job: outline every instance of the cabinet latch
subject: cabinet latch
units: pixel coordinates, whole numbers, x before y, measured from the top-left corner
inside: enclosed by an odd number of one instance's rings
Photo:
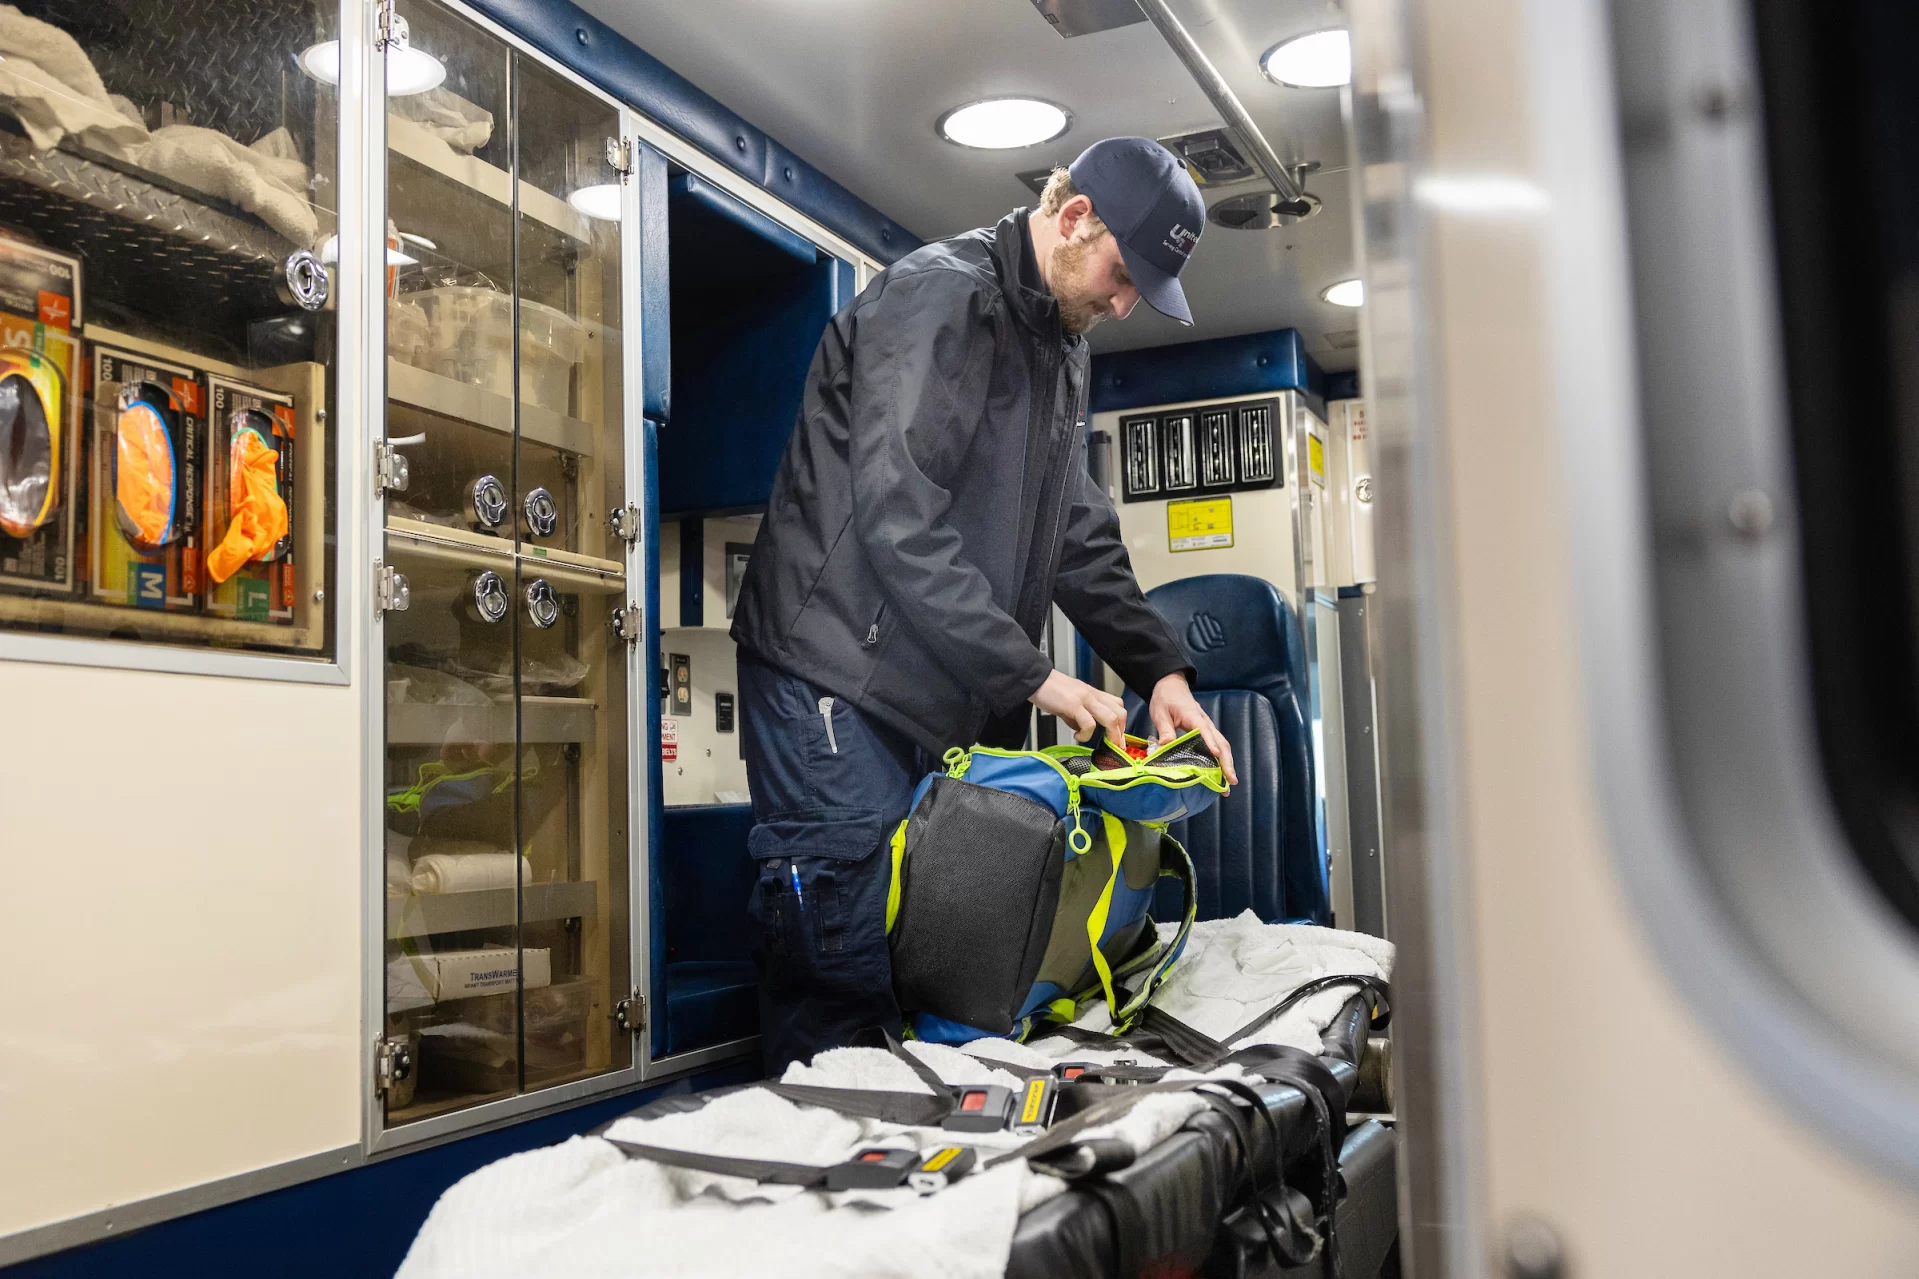
[[[641,513],[637,507],[629,503],[612,511],[608,517],[611,529],[615,536],[630,544],[640,541],[642,525]]]
[[[638,606],[629,604],[612,610],[610,624],[615,636],[629,644],[637,643],[642,636],[643,630],[643,612]]]
[[[376,13],[376,23],[374,47],[379,50],[406,51],[410,46],[410,35],[407,20],[397,13],[395,0],[380,0]]]
[[[382,440],[375,443],[374,487],[377,494],[393,491],[406,491],[410,482],[410,466],[407,458],[386,441]]]
[[[618,173],[622,181],[631,176],[633,169],[633,145],[630,140],[619,138],[607,138],[605,144],[605,155],[608,166]]]
[[[410,606],[410,589],[407,577],[391,566],[375,561],[376,606],[381,611],[406,611]]]
[[[647,1026],[647,998],[636,989],[626,998],[615,1004],[614,1017],[617,1025],[623,1032],[636,1034],[645,1030]]]
[[[375,1087],[377,1092],[383,1095],[389,1092],[393,1087],[409,1078],[413,1069],[413,1056],[411,1046],[404,1040],[397,1041],[381,1039],[377,1044],[375,1058]]]

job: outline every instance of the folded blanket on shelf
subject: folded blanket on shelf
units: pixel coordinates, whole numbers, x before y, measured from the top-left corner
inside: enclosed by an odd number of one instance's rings
[[[413,864],[411,882],[413,891],[423,893],[452,893],[516,887],[516,883],[531,883],[531,867],[526,858],[506,852],[429,853],[418,858]]]
[[[492,1276],[694,1276],[935,1276],[944,1279],[985,1279],[1003,1274],[1020,1214],[1065,1191],[1065,1183],[1017,1161],[976,1173],[928,1199],[903,1190],[832,1193],[771,1185],[628,1158],[605,1140],[581,1137],[484,1167],[450,1188],[430,1213],[397,1279],[487,1279]],[[1311,978],[1356,972],[1388,977],[1393,948],[1379,939],[1311,927],[1264,925],[1250,915],[1196,925],[1186,956],[1154,1003],[1209,1034],[1226,1034]],[[951,1143],[954,1134],[854,1118],[751,1089],[720,1095],[698,1110],[650,1119],[622,1118],[606,1131],[610,1139],[655,1146],[819,1166],[839,1162],[863,1146],[930,1148]],[[1028,1044],[983,1039],[960,1049],[915,1042],[906,1047],[947,1082],[1017,1086],[1020,1080],[968,1054],[1035,1069],[1067,1057],[1098,1061],[1102,1054],[1056,1037]],[[784,1083],[908,1092],[928,1090],[909,1065],[881,1049],[848,1048],[825,1052],[786,1071]],[[1086,1132],[1124,1141],[1139,1152],[1159,1144],[1205,1106],[1190,1093],[1151,1094],[1116,1122]],[[1309,1049],[1352,993],[1334,991],[1307,999],[1249,1042],[1298,1044]],[[1023,1143],[1014,1135],[967,1133],[964,1140],[985,1155]],[[1114,1054],[1145,1062],[1137,1049]]]
[[[292,144],[284,129],[278,130],[248,148],[220,131],[176,124],[153,131],[147,144],[130,150],[126,158],[144,168],[250,212],[296,244],[310,247],[317,241],[318,219],[305,197],[307,166],[286,154]]]

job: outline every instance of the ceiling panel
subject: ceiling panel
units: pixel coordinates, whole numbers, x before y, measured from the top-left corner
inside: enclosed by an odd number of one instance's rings
[[[1063,39],[1026,0],[585,0],[584,7],[874,206],[929,240],[993,221],[1034,197],[1015,174],[1068,160],[1101,137],[1130,134],[1164,137],[1219,125],[1218,115],[1149,23]],[[1329,346],[1323,335],[1353,330],[1356,314],[1318,300],[1320,289],[1355,272],[1338,90],[1292,90],[1268,82],[1256,67],[1259,54],[1285,36],[1345,24],[1328,0],[1175,0],[1174,7],[1284,159],[1316,160],[1327,170],[1306,183],[1326,204],[1316,217],[1280,231],[1237,231],[1209,225],[1184,276],[1197,323],[1189,330],[1146,311],[1096,330],[1095,348],[1113,350],[1289,326],[1300,328],[1314,356],[1331,369],[1353,368],[1357,351]],[[968,150],[943,141],[933,127],[943,111],[969,100],[1020,93],[1056,101],[1074,113],[1071,131],[1049,145],[999,152]],[[1258,183],[1207,191],[1210,202]]]

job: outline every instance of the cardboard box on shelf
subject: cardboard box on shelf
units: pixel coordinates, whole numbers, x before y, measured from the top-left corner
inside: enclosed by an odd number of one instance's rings
[[[514,947],[497,947],[465,951],[441,952],[433,956],[436,977],[434,993],[440,1001],[460,999],[512,990],[520,975]],[[550,951],[544,948],[528,948],[518,953],[524,960],[525,975],[524,989],[531,990],[548,986],[551,980]]]
[[[93,599],[114,605],[188,613],[199,610],[204,575],[202,529],[204,468],[203,459],[207,436],[207,387],[205,378],[191,365],[95,343],[89,345],[92,413],[90,475],[90,583]],[[170,515],[169,541],[151,550],[130,542],[117,488],[123,392],[151,406],[163,423],[177,496]],[[130,448],[125,455],[132,461],[138,451]]]
[[[206,592],[207,610],[216,616],[290,626],[296,621],[299,512],[296,505],[297,417],[295,398],[217,375],[208,375],[209,396],[205,534],[203,543],[209,555]],[[214,581],[218,556],[211,555],[227,535],[236,508],[234,485],[242,441],[249,432],[261,435],[274,452],[275,491],[286,509],[287,531],[273,546],[254,559],[244,562],[223,581]]]
[[[79,316],[82,274],[79,259],[0,235],[0,377],[15,371],[32,383],[31,360],[45,360],[57,371],[57,405],[42,405],[51,418],[47,424],[54,465],[53,500],[37,527],[21,536],[0,528],[0,589],[66,594],[76,591],[80,580],[78,540],[82,535],[78,502],[83,424],[83,373],[78,344],[71,334]]]

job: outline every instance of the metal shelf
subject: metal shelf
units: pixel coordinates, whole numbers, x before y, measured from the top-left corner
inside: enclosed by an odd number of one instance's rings
[[[523,543],[516,554],[513,543],[505,539],[410,518],[389,517],[386,525],[389,550],[395,556],[436,560],[468,567],[506,570],[517,557],[524,572],[546,578],[556,589],[566,593],[603,595],[624,593],[625,569],[620,562]]]
[[[511,208],[514,181],[507,172],[470,155],[462,155],[409,119],[390,115],[388,121],[388,145],[391,152],[499,205]],[[519,181],[519,213],[558,232],[580,245],[588,244],[591,236],[588,219],[559,198],[524,181]]]
[[[503,888],[460,893],[388,895],[386,922],[388,938],[422,937],[443,933],[512,926],[516,917],[514,888]],[[597,883],[526,884],[522,889],[518,918],[527,923],[593,916],[597,908]]]
[[[509,397],[472,384],[460,382],[389,357],[387,389],[391,401],[511,436],[514,424],[514,401]],[[518,406],[521,437],[574,454],[590,456],[597,452],[597,428],[589,423],[524,401]]]
[[[386,740],[389,746],[440,746],[452,743],[485,745],[512,744],[516,741],[514,705],[509,701],[488,706],[439,705],[416,703],[389,703],[386,708]],[[596,738],[599,704],[588,698],[521,697],[518,740],[523,744],[589,743]]]

